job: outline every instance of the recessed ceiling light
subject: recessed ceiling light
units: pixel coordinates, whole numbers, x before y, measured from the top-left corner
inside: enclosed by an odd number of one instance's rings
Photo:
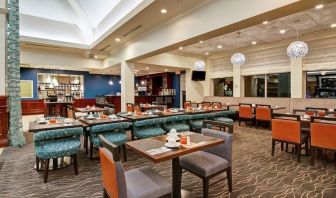
[[[168,13],[167,12],[167,10],[165,9],[161,9],[161,13],[164,14]]]
[[[115,40],[116,42],[120,42],[122,40],[120,38],[116,38]]]
[[[331,28],[335,28],[336,27],[336,23],[334,23],[330,25]]]
[[[165,69],[166,73],[168,70],[169,69]]]
[[[179,50],[183,50],[183,47],[179,47]]]
[[[284,29],[280,30],[279,32],[282,34],[286,33],[286,30]]]
[[[146,67],[146,70],[150,69],[148,68],[150,67]]]
[[[316,5],[315,8],[316,9],[318,10],[323,8],[325,6],[322,4],[318,4],[320,5]]]
[[[205,55],[209,55],[208,51],[207,53],[206,51]]]
[[[263,24],[266,25],[270,22],[266,21],[263,21],[262,25]]]
[[[201,44],[204,42],[202,40],[198,42]]]
[[[218,45],[217,48],[220,49],[222,48],[222,45]]]
[[[254,41],[253,40],[252,45],[256,45],[257,43],[258,42]]]

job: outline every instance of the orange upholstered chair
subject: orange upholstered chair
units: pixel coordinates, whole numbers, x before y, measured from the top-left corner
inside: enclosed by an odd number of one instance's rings
[[[202,102],[202,108],[205,109],[209,109],[211,105],[210,102]]]
[[[212,102],[212,107],[218,109],[222,109],[222,105],[221,102]]]
[[[309,111],[314,111],[316,112],[316,116],[318,116],[322,117],[326,115],[328,111],[328,109],[326,108],[322,108],[310,107],[306,107],[306,110]]]
[[[132,103],[128,103],[126,104],[127,108],[127,112],[133,112],[134,110],[134,105]]]
[[[189,105],[191,107],[192,106],[191,101],[185,101],[183,107],[184,109],[188,109]]]
[[[117,146],[108,141],[103,135],[99,135],[100,147],[99,149],[102,173],[104,196],[104,198],[116,198],[139,197],[143,198],[146,197],[162,197],[167,196],[171,194],[171,184],[165,180],[162,176],[154,171],[150,167],[146,166],[137,169],[133,169],[125,172],[119,157]],[[147,182],[140,182],[145,181]]]
[[[254,118],[252,104],[250,104],[240,103],[239,106],[239,127],[241,122],[241,121],[245,121],[247,125],[247,121],[250,121],[251,123],[250,127],[251,126],[252,128]]]
[[[269,105],[258,105],[260,104],[256,105],[255,113],[256,121],[256,128],[258,127],[258,123],[261,122],[268,122],[269,124],[269,129],[271,129],[272,112],[271,106]]]
[[[311,126],[311,165],[314,165],[314,161],[315,155],[317,150],[330,150],[334,152],[334,157],[336,161],[336,118],[331,118],[313,117],[311,121],[312,121]]]
[[[300,162],[301,156],[301,146],[302,144],[306,144],[306,152],[308,152],[308,137],[306,134],[302,134],[301,132],[300,121],[300,116],[298,115],[276,114],[275,114],[273,119],[272,120],[272,156],[274,156],[275,146],[276,143],[279,142],[283,145],[283,143],[291,144],[295,145],[295,149],[297,153],[297,161]]]

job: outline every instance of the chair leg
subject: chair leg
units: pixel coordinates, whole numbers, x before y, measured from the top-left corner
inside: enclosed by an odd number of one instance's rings
[[[310,159],[311,166],[314,166],[314,161],[315,161],[314,157],[315,159],[315,150],[312,146],[311,149],[311,161]]]
[[[305,154],[308,155],[309,153],[309,148],[308,145],[309,147],[308,143],[308,141],[309,143],[308,138],[305,143]]]
[[[300,164],[301,160],[301,145],[299,144],[296,145],[297,153],[297,160]]]
[[[272,123],[273,122],[269,121],[269,130],[272,130]]]
[[[75,155],[72,155],[74,168],[75,174],[76,175],[78,175],[78,167],[77,158],[77,154],[73,154]]]
[[[241,125],[241,121],[239,117],[239,127]]]
[[[122,146],[122,147],[124,159],[124,162],[128,161],[127,160],[126,147],[124,143]]]
[[[232,192],[232,169],[230,166],[229,169],[228,167],[226,171],[227,175],[227,179],[229,190],[229,192]]]
[[[282,142],[280,143],[281,147],[281,151],[283,151],[283,149],[284,143]]]
[[[202,177],[203,183],[203,198],[208,198],[209,183],[209,179],[205,177],[203,179]]]
[[[255,124],[257,130],[258,126],[258,120],[256,120],[256,126]]]
[[[271,155],[274,156],[275,148],[275,140],[272,139],[272,151]]]
[[[103,190],[103,198],[109,198],[109,196],[106,190],[105,189],[104,187]]]
[[[48,178],[48,174],[49,166],[50,159],[46,159],[44,162],[45,165],[44,170],[44,183],[47,183]]]
[[[93,143],[90,142],[90,159],[94,158],[93,157]]]
[[[39,159],[36,155],[36,171],[39,171],[40,167],[39,169]]]

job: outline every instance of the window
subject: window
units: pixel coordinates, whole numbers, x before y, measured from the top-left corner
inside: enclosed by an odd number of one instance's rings
[[[232,97],[233,95],[233,78],[231,77],[227,78],[214,79],[214,96],[227,96]]]
[[[245,96],[248,97],[265,97],[265,75],[257,75],[255,76],[246,76],[245,79]]]
[[[264,96],[271,97],[290,97],[290,73],[281,73],[277,74],[271,74],[261,75],[249,76],[245,76],[245,96],[248,97],[266,97]]]
[[[306,98],[336,98],[336,71],[318,71],[314,72],[307,72],[306,93]]]
[[[290,97],[290,73],[283,73],[279,74],[271,74],[267,75],[267,97]]]

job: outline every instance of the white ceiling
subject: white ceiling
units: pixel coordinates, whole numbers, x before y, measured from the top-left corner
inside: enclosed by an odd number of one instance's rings
[[[330,29],[330,25],[336,22],[336,2],[331,4],[325,5],[321,10],[312,9],[291,15],[271,21],[267,25],[261,24],[240,30],[239,29],[240,35],[238,38],[238,33],[234,32],[217,37],[198,43],[185,47],[181,50],[174,50],[174,51],[185,54],[204,55],[206,53],[213,54],[224,51],[231,51],[236,49],[239,47],[245,47],[251,45],[254,40],[259,44],[262,43],[270,43],[279,41],[285,39],[296,38],[296,30],[298,26],[300,35],[314,32],[326,29]],[[285,34],[279,33],[282,29],[286,30]],[[216,48],[218,45],[222,45],[221,49]],[[295,23],[298,19],[300,23]]]
[[[25,41],[36,42],[39,40],[43,43],[57,44],[69,47],[75,47],[90,48],[93,43],[108,35],[107,33],[116,29],[123,24],[128,16],[134,15],[150,4],[153,0],[24,0],[20,2],[20,32],[21,40]]]

